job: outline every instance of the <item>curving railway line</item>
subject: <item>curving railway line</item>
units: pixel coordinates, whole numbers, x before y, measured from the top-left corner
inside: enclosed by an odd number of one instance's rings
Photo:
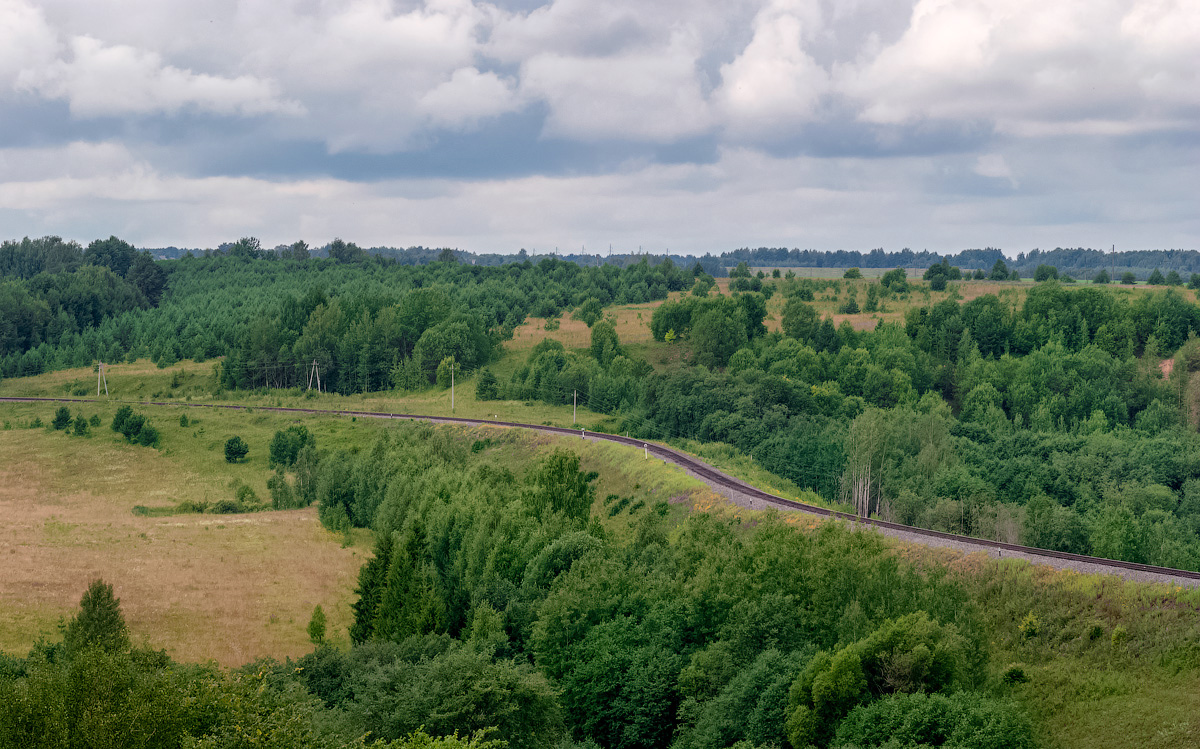
[[[673,464],[720,492],[739,505],[753,509],[773,508],[844,520],[904,541],[928,546],[952,548],[966,552],[985,553],[996,557],[1022,559],[1033,563],[1090,574],[1108,574],[1145,582],[1160,582],[1189,587],[1200,587],[1200,572],[1106,559],[980,539],[894,523],[875,518],[862,518],[851,514],[807,504],[770,494],[724,473],[693,456],[656,443],[627,437],[577,429],[492,420],[363,411],[146,401],[130,401],[135,405],[243,410],[250,408],[260,411],[402,420],[414,420],[438,423],[519,428],[566,436],[577,436],[585,440],[606,440],[645,450],[647,454]],[[0,402],[52,402],[75,403],[114,402],[94,399],[36,397],[0,397]]]

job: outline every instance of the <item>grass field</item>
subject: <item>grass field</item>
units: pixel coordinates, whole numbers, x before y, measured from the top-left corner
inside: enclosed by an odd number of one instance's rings
[[[314,606],[321,604],[329,619],[330,640],[344,646],[357,571],[372,548],[371,532],[360,529],[349,536],[327,532],[317,520],[315,508],[223,515],[201,514],[137,515],[135,505],[166,510],[183,501],[206,502],[233,496],[232,481],[244,482],[269,504],[267,446],[274,431],[298,422],[311,429],[321,448],[364,448],[384,429],[406,428],[406,422],[186,408],[179,406],[139,406],[162,435],[159,449],[130,445],[109,428],[115,403],[72,405],[74,412],[99,415],[103,423],[85,438],[31,425],[37,418],[48,425],[58,404],[0,404],[0,511],[5,519],[0,538],[0,650],[21,653],[41,637],[55,637],[56,624],[73,613],[87,584],[98,576],[114,584],[135,640],[166,650],[176,659],[238,665],[262,656],[297,656],[311,649],[305,629]],[[639,450],[604,444],[579,451],[575,440],[518,432],[520,437],[492,456],[520,475],[543,454],[564,446],[582,454],[585,468],[599,471],[598,501],[610,494],[641,500],[644,507],[666,499],[676,514],[718,502],[704,486],[658,461],[644,461]],[[137,364],[114,367],[110,384],[138,382],[144,391],[168,383],[173,373]],[[237,433],[251,448],[245,463],[230,464],[224,461],[223,442]],[[30,379],[31,390],[60,390],[74,381],[61,373]],[[446,427],[468,444],[489,432],[485,429]],[[188,413],[189,427],[180,427],[180,414]],[[620,527],[620,517],[605,521]]]

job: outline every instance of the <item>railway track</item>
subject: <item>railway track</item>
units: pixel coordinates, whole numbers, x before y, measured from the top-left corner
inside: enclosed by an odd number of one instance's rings
[[[416,420],[437,423],[518,428],[566,436],[578,436],[586,440],[603,440],[633,447],[679,467],[740,504],[756,509],[774,508],[839,519],[877,530],[886,535],[929,546],[946,547],[1004,557],[1024,559],[1034,563],[1089,573],[1113,574],[1133,580],[1168,583],[1190,587],[1200,587],[1200,572],[1120,561],[986,540],[899,524],[875,518],[863,518],[851,514],[807,504],[770,494],[728,475],[690,455],[654,442],[586,430],[494,420],[363,411],[146,401],[116,401],[132,405],[240,410],[251,408],[259,411],[356,417],[395,420]],[[94,399],[39,397],[0,397],[0,402],[110,403],[115,401]]]

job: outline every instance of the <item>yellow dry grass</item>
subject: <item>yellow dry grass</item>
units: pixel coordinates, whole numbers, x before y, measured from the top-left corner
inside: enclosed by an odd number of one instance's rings
[[[312,649],[305,629],[314,607],[321,604],[329,619],[328,631],[333,642],[346,641],[352,588],[370,540],[360,534],[356,547],[342,548],[343,538],[322,529],[313,509],[229,515],[134,516],[133,505],[164,505],[192,492],[179,490],[190,485],[212,486],[189,464],[156,450],[124,444],[105,427],[86,439],[40,429],[0,430],[0,513],[4,518],[0,539],[0,651],[23,653],[41,636],[55,637],[54,623],[72,615],[87,584],[98,576],[113,584],[134,638],[184,661],[212,660],[232,666],[263,656],[297,656]]]

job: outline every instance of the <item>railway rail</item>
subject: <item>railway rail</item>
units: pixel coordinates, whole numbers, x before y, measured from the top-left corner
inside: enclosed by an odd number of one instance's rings
[[[228,404],[132,401],[44,397],[0,397],[0,402],[127,403],[131,405],[244,410],[251,408],[259,411],[401,420],[416,420],[438,423],[518,428],[566,436],[578,436],[586,440],[602,440],[634,447],[665,461],[676,465],[737,502],[756,509],[774,508],[839,519],[877,530],[887,535],[930,546],[946,547],[1023,559],[1039,564],[1089,573],[1114,574],[1130,579],[1153,582],[1164,582],[1190,587],[1200,587],[1200,572],[1122,561],[1036,548],[925,529],[815,506],[771,494],[728,475],[690,455],[657,443],[618,435],[561,427],[495,420],[364,411],[255,406]]]

